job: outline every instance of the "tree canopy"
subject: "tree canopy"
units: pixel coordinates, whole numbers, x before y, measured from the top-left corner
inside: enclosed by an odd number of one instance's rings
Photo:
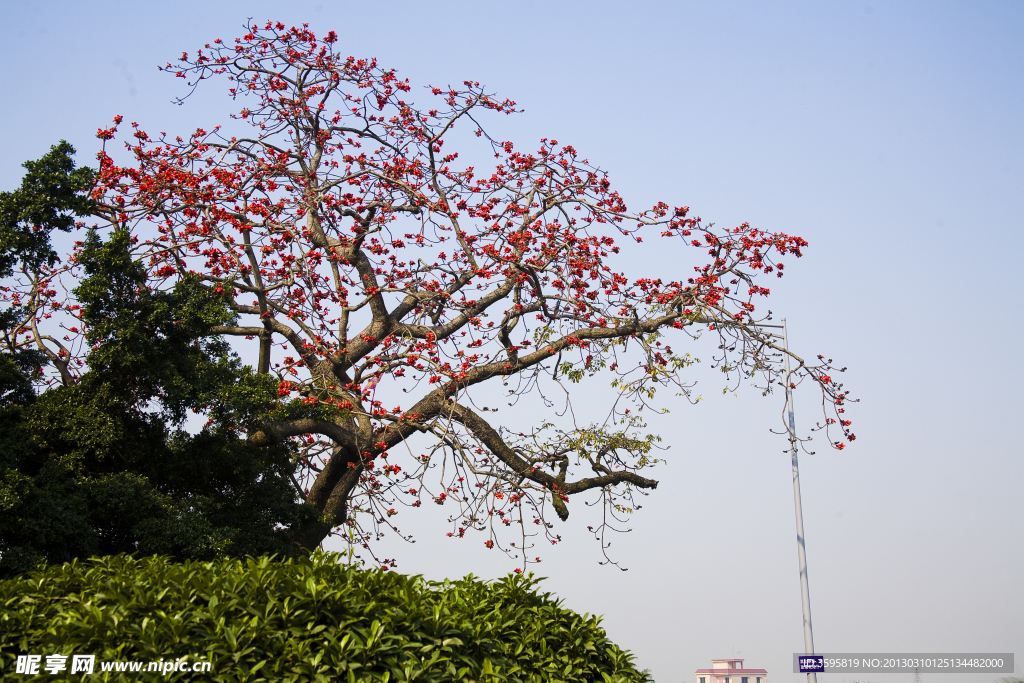
[[[295,502],[290,451],[282,445],[252,448],[234,433],[232,411],[252,409],[244,395],[246,385],[269,398],[273,390],[240,364],[220,338],[205,335],[210,326],[230,321],[233,315],[224,302],[193,278],[184,278],[164,292],[148,288],[146,271],[131,258],[129,233],[115,230],[105,242],[91,230],[74,257],[82,275],[75,289],[75,313],[92,345],[85,357],[87,371],[75,375],[65,357],[47,345],[30,348],[14,345],[10,321],[24,322],[34,311],[14,305],[4,311],[7,340],[0,362],[0,575],[16,574],[43,564],[118,552],[164,553],[198,559],[263,552],[291,553],[287,528],[300,520],[303,508]],[[18,224],[5,221],[3,252],[9,275],[16,269],[41,275],[60,263],[49,242],[49,228],[73,225],[75,214],[90,211],[87,197],[73,196],[71,203],[41,190],[37,169],[46,168],[50,179],[65,176],[51,186],[79,192],[72,184],[76,178],[89,178],[88,169],[74,169],[72,147],[62,142],[40,161],[26,164],[28,171],[20,191],[0,195],[5,217],[29,215],[33,230],[17,231]],[[63,381],[38,395],[31,388],[49,354]],[[208,412],[211,422],[195,435],[180,429],[189,409]],[[28,209],[17,206],[30,198]]]
[[[29,313],[9,339],[10,348],[45,352],[57,383],[78,386],[82,369],[103,363],[158,365],[140,396],[153,396],[196,368],[185,384],[222,381],[193,363],[198,357],[224,357],[223,336],[252,346],[253,371],[244,381],[273,390],[257,410],[229,410],[235,431],[248,447],[293,449],[299,497],[316,514],[292,529],[291,540],[312,550],[334,531],[365,545],[394,525],[399,510],[431,503],[450,509],[451,537],[483,532],[483,542],[529,562],[528,548],[540,540],[559,541],[550,511],[565,521],[576,496],[604,508],[591,530],[599,537],[632,508],[636,491],[653,489],[657,437],[644,433],[642,411],[663,410],[665,394],[690,396],[692,355],[678,349],[702,334],[719,339],[716,361],[729,376],[764,390],[806,381],[819,387],[825,412],[820,425],[836,449],[855,438],[843,413],[848,396],[828,359],[790,355],[792,372],[785,372],[781,344],[757,325],[767,318],[754,304],[770,293],[763,278],[783,276],[785,259],[800,257],[808,243],[799,237],[749,226],[719,229],[665,202],[631,213],[603,170],[567,144],[546,138],[530,153],[491,135],[489,117],[516,113],[516,102],[492,95],[476,81],[422,90],[428,105],[416,105],[411,84],[372,60],[343,56],[334,31],[319,39],[309,28],[269,22],[232,41],[217,40],[163,68],[195,88],[222,81],[236,107],[230,121],[188,133],[151,135],[135,122],[122,152],[109,148],[123,119],[97,132],[104,145],[89,197],[97,231],[122,246],[124,280],[110,299],[57,283],[89,275],[84,258],[98,247],[94,236],[65,261],[34,264],[6,295]],[[124,341],[103,331],[103,316],[140,306],[179,306],[188,361],[165,361],[165,351],[143,344],[123,355]],[[607,411],[593,421],[569,411],[539,426],[516,424],[516,414],[481,404],[498,389],[509,405],[528,395],[571,398],[586,376],[607,377]],[[616,240],[644,241],[647,249],[693,251],[704,263],[671,279],[627,276]],[[167,393],[167,410],[215,411],[215,405]],[[43,333],[42,320],[59,311],[67,322],[63,341]],[[501,542],[499,531],[517,525],[519,541]],[[132,300],[134,289],[146,292],[145,303]],[[205,308],[213,296],[224,308]]]

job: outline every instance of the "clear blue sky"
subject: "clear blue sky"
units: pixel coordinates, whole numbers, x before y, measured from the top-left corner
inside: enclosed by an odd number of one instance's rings
[[[527,113],[501,122],[497,135],[530,147],[545,135],[573,145],[607,169],[632,208],[663,199],[722,225],[750,223],[805,236],[811,247],[773,287],[772,311],[789,319],[792,346],[801,354],[826,354],[850,368],[844,379],[861,401],[851,412],[858,441],[841,455],[824,449],[801,460],[816,644],[821,652],[1012,651],[1024,660],[1024,447],[1021,443],[1021,255],[1024,251],[1024,3],[1018,2],[536,2],[339,2],[295,0],[291,2],[6,2],[3,9],[0,187],[17,185],[21,164],[66,137],[87,163],[98,148],[93,133],[118,113],[150,130],[180,132],[225,121],[229,105],[213,89],[180,108],[169,104],[181,85],[155,67],[216,37],[233,38],[249,15],[339,32],[343,51],[378,58],[419,85],[477,80],[520,103]],[[693,682],[693,670],[735,652],[779,682],[796,680],[789,658],[802,647],[791,487],[784,441],[770,434],[782,405],[753,392],[726,395],[710,373],[702,386],[707,400],[694,407],[682,405],[656,426],[671,446],[660,486],[613,549],[630,571],[599,567],[596,545],[578,532],[579,517],[567,524],[565,544],[544,554],[547,585],[578,610],[602,614],[613,638],[635,652],[661,683]],[[419,542],[387,546],[402,571],[436,577],[473,573],[491,578],[511,568],[483,550],[443,538],[444,527],[426,515],[406,522]],[[690,269],[692,255],[630,250],[630,271],[669,275]],[[797,423],[815,418],[812,396],[797,394]],[[924,681],[991,681],[995,675],[924,676]],[[910,674],[874,678],[910,682]],[[864,677],[833,675],[825,683]]]

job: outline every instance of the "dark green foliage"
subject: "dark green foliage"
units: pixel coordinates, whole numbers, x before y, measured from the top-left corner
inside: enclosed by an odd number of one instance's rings
[[[230,432],[210,428],[196,435],[169,432],[157,419],[147,419],[122,410],[109,386],[90,394],[79,386],[47,392],[22,412],[22,423],[0,435],[0,576],[27,570],[41,562],[55,562],[117,552],[167,553],[180,557],[205,558],[261,552],[292,553],[287,530],[301,519],[302,509],[295,501],[289,454],[281,447],[250,448]]]
[[[200,558],[263,552],[293,553],[286,533],[301,520],[304,509],[295,502],[290,455],[282,446],[250,447],[231,432],[215,425],[195,435],[169,431],[157,416],[127,411],[114,387],[104,385],[76,386],[46,392],[29,406],[4,409],[0,435],[0,576],[23,572],[43,562],[58,562],[100,554],[136,551]]]
[[[360,681],[601,682],[646,680],[633,666],[633,657],[609,641],[597,618],[570,612],[548,593],[540,594],[531,579],[517,574],[489,584],[469,578],[440,584],[381,570],[366,571],[338,564],[336,556],[321,555],[284,563],[261,559],[174,563],[160,557],[136,558],[121,556],[51,567],[44,571],[0,583],[0,666],[11,672],[18,654],[96,654],[97,662],[121,660],[151,661],[183,657],[212,661],[211,672],[200,676],[209,681]],[[95,680],[136,680],[125,674],[100,673],[98,663]]]
[[[154,291],[148,287],[145,270],[131,255],[132,237],[125,231],[116,231],[103,243],[94,231],[90,231],[79,258],[85,269],[85,277],[74,291],[82,307],[82,318],[88,325],[88,340],[93,348],[88,357],[88,364],[94,376],[121,379],[118,389],[124,400],[139,405],[158,397],[165,419],[179,423],[187,409],[203,408],[212,392],[237,380],[240,369],[223,338],[207,335],[211,326],[231,321],[233,316],[222,299],[203,286],[197,277],[185,277],[170,291]]]
[[[235,382],[248,388],[251,376],[218,340],[197,339],[198,328],[225,316],[223,303],[188,279],[172,292],[163,293],[132,286],[132,264],[117,257],[126,251],[126,242],[117,234],[103,246],[93,234],[83,256],[91,273],[80,289],[84,318],[90,325],[90,341],[97,345],[88,358],[91,369],[76,384],[47,391],[22,404],[0,410],[0,576],[21,572],[43,563],[120,552],[162,553],[198,559],[265,552],[292,553],[286,533],[303,518],[304,510],[295,500],[291,454],[284,445],[247,446],[236,432],[237,419],[251,418],[258,405],[249,392],[234,392]],[[195,436],[174,428],[189,408],[231,416],[236,422],[215,419]],[[234,394],[243,393],[241,410],[235,406]]]
[[[131,258],[132,237],[120,230],[103,240],[91,230],[78,257],[86,273],[76,290],[90,348],[86,372],[70,384],[35,395],[32,382],[42,362],[38,351],[9,346],[0,356],[0,576],[8,576],[46,564],[120,552],[162,553],[181,558],[210,559],[217,556],[296,552],[287,532],[308,515],[296,500],[292,456],[286,445],[247,446],[238,431],[274,404],[274,388],[241,365],[222,338],[209,335],[210,327],[233,319],[224,301],[195,278],[184,277],[170,292],[148,288],[144,269]],[[31,265],[25,259],[49,260],[49,230],[74,228],[73,213],[89,209],[88,202],[76,194],[92,176],[74,169],[70,146],[62,142],[40,161],[25,164],[29,172],[20,190],[0,196],[0,252],[0,274],[10,274],[13,264]],[[189,410],[207,414],[211,421],[196,435],[181,430]],[[11,321],[14,312],[6,310],[0,323]]]
[[[53,266],[59,258],[49,242],[53,230],[68,232],[76,227],[76,217],[87,215],[95,205],[86,193],[92,187],[93,171],[88,168],[75,168],[73,147],[64,140],[38,160],[23,163],[26,172],[19,189],[9,192],[0,192],[0,278],[11,276],[16,266],[20,265],[33,272],[44,266]],[[15,348],[12,337],[12,329],[23,312],[19,308],[0,309],[0,331],[5,347],[0,353],[0,407],[27,402],[33,394],[31,378],[45,362],[45,355],[38,350]]]
[[[0,192],[0,278],[9,275],[16,262],[21,262],[34,269],[43,264],[51,265],[58,259],[50,244],[50,234],[54,229],[67,232],[75,227],[76,217],[88,215],[94,204],[85,192],[92,187],[93,170],[85,167],[76,169],[73,157],[75,150],[68,142],[62,141],[39,160],[26,162],[22,165],[26,170],[21,187],[13,192]]]
[[[14,404],[23,404],[31,401],[34,396],[32,377],[45,360],[45,356],[40,352],[29,349],[25,349],[12,354],[0,352],[0,410]],[[8,329],[9,325],[5,325],[12,317],[10,311],[2,311],[0,315],[0,330]]]

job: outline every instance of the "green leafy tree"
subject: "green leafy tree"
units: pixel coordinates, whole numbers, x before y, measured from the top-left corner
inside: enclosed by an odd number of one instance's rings
[[[86,192],[93,185],[94,171],[88,167],[76,168],[73,157],[75,150],[68,142],[62,141],[37,161],[28,161],[22,165],[27,170],[20,188],[11,192],[0,192],[0,277],[10,276],[18,262],[30,268],[44,264],[52,266],[60,259],[49,242],[52,231],[71,232],[76,226],[76,217],[89,215],[96,205]]]
[[[162,553],[188,559],[267,552],[290,553],[289,529],[303,518],[303,506],[296,504],[293,455],[287,444],[249,445],[238,437],[238,421],[251,420],[273,403],[276,386],[243,367],[221,338],[207,334],[212,326],[230,322],[233,316],[221,298],[194,279],[184,278],[170,291],[155,291],[146,285],[146,271],[130,257],[131,236],[116,230],[105,241],[93,230],[79,248],[75,264],[82,272],[72,316],[88,329],[85,371],[78,374],[61,354],[50,353],[63,363],[62,382],[36,394],[32,386],[46,352],[16,344],[18,329],[5,328],[7,343],[0,361],[0,574],[12,574],[46,563],[120,552]],[[1,265],[9,278],[14,272],[42,281],[62,267],[48,240],[53,229],[73,229],[75,214],[91,210],[88,201],[79,201],[92,175],[74,167],[71,146],[61,143],[39,162],[30,162],[22,189],[0,196],[4,217]],[[210,417],[199,434],[190,434],[182,428],[190,410]],[[8,324],[25,319],[23,300],[3,311]]]
[[[0,278],[10,278],[16,269],[24,273],[37,273],[50,270],[60,261],[50,242],[50,236],[54,231],[71,232],[76,226],[76,217],[90,214],[96,206],[85,192],[93,185],[94,173],[90,168],[75,168],[73,147],[64,140],[38,160],[26,162],[23,166],[26,170],[21,187],[11,192],[0,192]],[[14,331],[32,320],[33,309],[15,295],[0,312],[0,332],[3,336],[4,347],[0,357],[0,406],[26,401],[32,393],[30,377],[47,361],[45,350],[17,344]]]

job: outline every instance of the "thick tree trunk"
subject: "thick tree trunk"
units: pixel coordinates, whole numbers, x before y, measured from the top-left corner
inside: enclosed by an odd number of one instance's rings
[[[340,447],[336,447],[331,459],[314,482],[305,502],[316,510],[317,516],[297,529],[294,538],[295,543],[306,552],[312,552],[317,549],[333,528],[342,525],[347,521],[349,497],[358,482],[363,469],[356,452],[348,452]]]

